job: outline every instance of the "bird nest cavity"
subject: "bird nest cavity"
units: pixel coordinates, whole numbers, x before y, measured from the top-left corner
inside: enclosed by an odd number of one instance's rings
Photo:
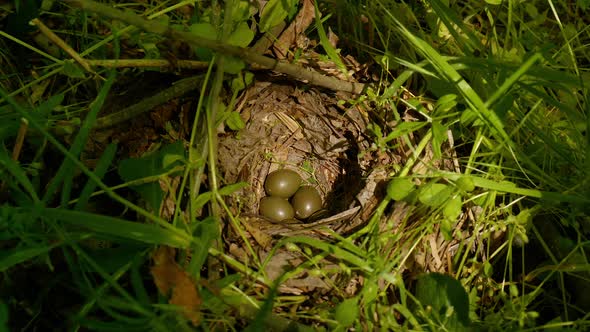
[[[368,118],[361,108],[341,106],[351,96],[328,93],[311,88],[298,87],[290,83],[258,82],[248,89],[238,108],[246,127],[236,133],[222,134],[219,138],[219,167],[221,175],[227,183],[244,182],[250,184],[239,191],[229,199],[229,207],[237,223],[228,223],[226,238],[230,244],[230,253],[242,261],[252,261],[254,255],[254,261],[269,258],[264,268],[271,279],[278,277],[285,269],[285,264],[296,267],[303,262],[301,255],[291,250],[271,250],[280,238],[301,235],[333,242],[335,235],[346,235],[363,226],[383,196],[386,176],[384,168],[379,163],[401,163],[401,157],[375,158],[361,153],[370,149],[370,143],[365,135]],[[308,221],[275,222],[259,215],[259,201],[265,196],[264,183],[266,176],[272,171],[285,168],[293,170],[301,176],[303,183],[315,187],[323,198],[323,209]],[[291,280],[283,285],[283,292],[300,293],[320,287],[326,283],[310,276]]]

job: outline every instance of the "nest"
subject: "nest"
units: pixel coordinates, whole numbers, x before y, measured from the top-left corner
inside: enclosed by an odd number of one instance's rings
[[[243,262],[252,261],[251,253],[246,247],[253,248],[260,261],[266,259],[277,240],[286,236],[303,235],[332,242],[334,234],[345,235],[362,226],[371,214],[382,196],[385,173],[376,181],[374,170],[378,169],[372,157],[360,158],[360,152],[369,149],[370,143],[364,135],[368,118],[358,109],[342,109],[337,101],[348,97],[331,95],[312,89],[304,90],[293,85],[270,82],[258,82],[247,90],[240,112],[246,123],[246,127],[236,135],[225,135],[219,138],[219,167],[222,175],[228,184],[243,181],[250,184],[231,199],[230,204],[232,211],[239,219],[248,236],[244,238],[234,226],[230,227],[226,237],[230,243],[230,253]],[[268,173],[281,168],[288,168],[299,173],[304,183],[314,186],[321,194],[325,208],[316,218],[299,223],[275,223],[258,214],[260,199],[265,196],[263,184]],[[284,270],[291,269],[304,261],[299,253],[279,248],[272,256],[264,268],[269,278],[276,279]],[[317,277],[300,277],[286,281],[281,290],[291,293],[300,293],[328,285]]]
[[[288,271],[298,271],[281,283],[279,290],[284,293],[297,294],[325,292],[335,288],[349,290],[362,282],[339,272],[327,274],[323,271],[342,271],[337,262],[325,255],[313,264],[308,264],[310,255],[322,253],[308,250],[305,254],[296,248],[276,245],[279,240],[302,235],[308,238],[320,239],[323,243],[336,242],[338,237],[352,234],[367,224],[384,196],[387,182],[395,165],[403,165],[412,151],[375,149],[366,135],[369,118],[362,108],[344,108],[338,101],[351,99],[344,95],[331,95],[315,89],[302,89],[290,83],[258,82],[247,90],[239,110],[247,126],[236,134],[222,134],[219,139],[219,170],[228,184],[243,181],[251,184],[230,198],[229,205],[238,223],[227,222],[225,238],[229,253],[249,267],[257,261],[268,281],[274,281]],[[415,207],[400,201],[389,206],[378,221],[379,233],[399,234],[389,247],[392,253],[405,252],[407,256],[398,271],[408,271],[413,274],[429,271],[444,272],[451,271],[450,258],[461,240],[470,236],[468,218],[473,220],[473,213],[463,213],[457,222],[454,239],[445,240],[436,225],[424,237],[420,219],[427,211],[417,211]],[[260,199],[265,196],[263,184],[268,173],[281,168],[288,168],[299,173],[305,184],[312,185],[322,194],[325,210],[318,218],[298,223],[275,223],[258,214]],[[444,153],[451,158],[433,159],[432,148],[427,148],[419,161],[412,168],[412,173],[417,175],[427,173],[427,167],[452,170],[458,167],[451,140]],[[406,112],[403,121],[415,121],[411,113]],[[322,273],[310,273],[311,269]]]

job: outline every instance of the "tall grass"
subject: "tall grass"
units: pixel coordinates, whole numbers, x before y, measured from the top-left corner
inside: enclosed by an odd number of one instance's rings
[[[187,154],[181,146],[167,146],[147,156],[117,164],[115,143],[108,146],[92,169],[80,160],[92,127],[118,75],[99,70],[96,82],[73,70],[73,62],[39,53],[49,61],[31,78],[14,65],[2,68],[3,78],[20,77],[0,88],[0,131],[0,193],[7,193],[0,208],[0,268],[3,272],[0,303],[0,330],[6,322],[2,312],[7,306],[12,326],[53,326],[66,316],[72,330],[191,330],[189,320],[208,329],[273,329],[399,330],[530,330],[566,327],[586,328],[590,321],[588,244],[589,220],[588,166],[589,56],[589,5],[584,1],[411,1],[319,1],[315,13],[331,14],[330,19],[316,21],[320,41],[333,59],[349,51],[375,68],[380,79],[352,104],[364,107],[372,122],[369,132],[375,150],[384,153],[408,152],[405,165],[388,165],[385,172],[389,185],[385,196],[361,229],[347,237],[335,234],[333,243],[302,236],[281,239],[266,258],[244,264],[225,252],[220,230],[223,213],[242,238],[246,238],[238,217],[231,212],[223,200],[244,185],[224,183],[217,172],[216,121],[223,110],[222,92],[228,76],[224,69],[236,65],[235,60],[216,53],[202,83]],[[115,55],[120,53],[118,38],[136,38],[140,33],[132,27],[112,25],[113,36],[101,38],[99,19],[63,6],[63,12],[42,12],[66,18],[62,23],[69,42],[81,46],[80,55],[88,56],[113,41]],[[160,264],[188,278],[200,294],[193,314],[169,304],[153,285],[154,274],[147,269]],[[279,294],[280,283],[303,272],[323,277],[334,287],[328,296]],[[198,13],[225,27],[218,40],[228,39],[237,10],[248,2],[198,4]],[[272,283],[263,271],[271,256],[283,248],[298,253],[307,260]],[[186,216],[177,209],[170,223],[160,217],[162,182],[170,186],[169,175],[182,177],[178,197],[173,197],[177,207],[189,207]],[[28,108],[12,97],[60,73],[69,75],[67,80],[55,79],[47,102],[31,101]],[[152,249],[163,245],[176,248],[192,258],[180,273],[176,262],[160,262]],[[89,108],[75,135],[64,140],[55,136],[60,121],[83,113],[80,104]],[[24,157],[16,161],[10,153],[22,122],[33,131]],[[118,218],[93,210],[91,198],[103,194],[125,210]],[[151,19],[171,13],[176,7],[154,2],[141,7]],[[123,183],[111,188],[104,179],[110,169],[127,165]],[[324,28],[330,24],[346,46],[339,52],[328,44]],[[143,204],[132,201],[117,191],[123,188],[136,190]],[[58,161],[56,170],[39,168],[48,157]],[[43,274],[42,280],[19,278],[23,272]],[[337,272],[322,266],[328,256],[337,263]],[[29,287],[42,294],[37,302],[24,291]],[[200,179],[207,173],[209,191],[203,192]],[[207,206],[208,216],[200,221],[196,211]],[[170,14],[173,23],[188,24],[184,18]],[[429,279],[423,272],[445,272]],[[257,19],[245,10],[247,23]],[[77,104],[80,96],[96,96]],[[77,187],[80,172],[86,181]],[[60,307],[47,314],[47,305]],[[130,9],[142,13],[135,5],[127,4]],[[255,256],[254,248],[244,249]]]

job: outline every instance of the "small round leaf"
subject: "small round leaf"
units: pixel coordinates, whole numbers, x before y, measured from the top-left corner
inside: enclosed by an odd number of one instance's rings
[[[470,192],[474,190],[475,188],[474,182],[471,178],[466,176],[461,176],[456,182],[457,187],[462,190],[466,192]]]
[[[393,178],[389,183],[387,187],[387,195],[390,199],[397,200],[401,200],[408,196],[415,188],[415,184],[413,182],[410,178]]]

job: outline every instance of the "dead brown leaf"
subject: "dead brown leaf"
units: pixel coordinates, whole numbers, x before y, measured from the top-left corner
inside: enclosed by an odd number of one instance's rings
[[[186,318],[191,321],[193,325],[197,326],[200,321],[200,308],[202,301],[195,284],[191,277],[175,262],[175,251],[172,247],[161,246],[151,255],[154,263],[150,270],[155,284],[160,292],[165,296],[170,296],[169,303],[181,307]]]
[[[306,30],[315,18],[314,3],[310,0],[302,0],[303,4],[301,9],[294,20],[289,26],[281,35],[278,40],[274,43],[273,48],[278,59],[285,59],[290,48],[296,44],[296,40],[300,35],[304,35]]]

